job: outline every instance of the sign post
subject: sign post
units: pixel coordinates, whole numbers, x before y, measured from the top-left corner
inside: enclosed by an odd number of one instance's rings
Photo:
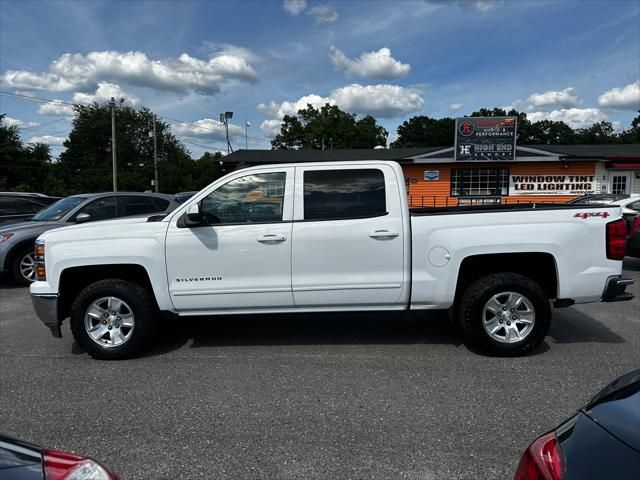
[[[455,150],[455,161],[515,161],[517,117],[464,117],[456,119]]]

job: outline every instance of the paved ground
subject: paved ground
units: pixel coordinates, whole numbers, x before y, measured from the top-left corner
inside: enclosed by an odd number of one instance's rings
[[[74,344],[66,324],[61,339],[53,339],[32,313],[27,288],[11,288],[6,280],[0,284],[0,431],[50,447],[81,452],[102,459],[126,479],[266,478],[273,479],[331,478],[486,479],[511,478],[523,449],[534,438],[570,415],[603,385],[640,364],[640,300],[619,304],[594,304],[557,311],[549,338],[534,355],[516,360],[480,357],[467,350],[451,327],[437,315],[414,325],[392,315],[343,315],[247,319],[234,317],[176,322],[174,333],[169,325],[158,348],[144,358],[123,362],[94,362]],[[626,271],[638,280],[631,290],[639,296],[640,260],[626,259]]]

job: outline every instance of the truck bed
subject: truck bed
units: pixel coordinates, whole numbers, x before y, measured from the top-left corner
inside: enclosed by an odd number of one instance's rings
[[[549,203],[529,203],[525,204],[509,204],[487,205],[460,206],[448,207],[423,207],[409,208],[410,216],[446,215],[453,214],[488,213],[493,213],[503,211],[513,212],[514,211],[547,210],[556,210],[587,209],[592,210],[597,209],[617,207],[617,205],[587,205],[560,203],[555,204]]]

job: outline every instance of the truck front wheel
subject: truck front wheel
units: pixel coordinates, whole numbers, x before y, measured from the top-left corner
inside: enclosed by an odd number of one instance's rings
[[[155,309],[150,293],[140,285],[120,279],[106,279],[94,283],[83,289],[73,303],[70,318],[71,328],[75,341],[91,356],[98,359],[123,359],[135,356],[142,352],[151,336]]]
[[[532,351],[543,341],[550,327],[551,310],[548,298],[542,288],[528,277],[513,273],[498,273],[481,278],[470,285],[463,294],[458,310],[460,323],[467,343],[486,354],[501,356],[513,356],[524,355]]]

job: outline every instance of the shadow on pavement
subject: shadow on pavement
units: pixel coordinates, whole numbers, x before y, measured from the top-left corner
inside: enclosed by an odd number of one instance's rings
[[[393,344],[442,344],[461,345],[462,339],[457,330],[450,322],[446,314],[439,312],[407,316],[406,312],[352,313],[259,315],[179,318],[163,321],[156,347],[146,355],[159,355],[180,348],[192,339],[191,347],[281,345],[342,345]],[[180,324],[180,328],[175,328],[175,322]]]
[[[5,289],[26,289],[29,287],[25,286],[16,284],[12,276],[7,272],[2,272],[0,275],[0,288]]]

